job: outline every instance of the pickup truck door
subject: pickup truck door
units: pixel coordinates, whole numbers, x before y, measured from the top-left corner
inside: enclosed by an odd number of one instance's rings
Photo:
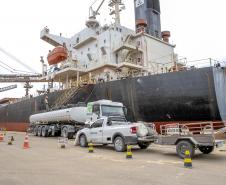
[[[90,136],[89,140],[95,143],[102,143],[103,141],[103,127],[104,119],[100,119],[96,121],[91,125],[91,127],[89,132],[89,136]]]

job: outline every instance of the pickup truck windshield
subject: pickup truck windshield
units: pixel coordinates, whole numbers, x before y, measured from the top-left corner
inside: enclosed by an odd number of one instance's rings
[[[116,106],[102,105],[101,108],[102,112],[102,116],[123,116],[123,117],[125,116],[123,108],[124,107]]]

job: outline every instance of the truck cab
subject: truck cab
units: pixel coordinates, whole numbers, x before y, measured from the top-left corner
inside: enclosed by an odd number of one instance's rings
[[[123,105],[122,103],[117,102],[113,102],[109,100],[98,100],[100,101],[91,102],[87,104],[87,107],[89,114],[90,112],[91,118],[90,120],[93,121],[102,117],[117,116],[126,118],[127,110]]]

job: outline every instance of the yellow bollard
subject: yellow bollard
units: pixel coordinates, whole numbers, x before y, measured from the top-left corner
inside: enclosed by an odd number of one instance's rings
[[[132,146],[131,145],[127,145],[127,149],[126,156],[127,159],[132,159],[132,152],[131,149],[132,151]]]
[[[187,168],[192,168],[192,160],[190,155],[190,151],[188,150],[186,150],[185,154],[184,163],[184,167]]]
[[[94,153],[94,150],[92,140],[89,144],[88,142],[88,152],[90,153]]]
[[[9,136],[8,139],[8,145],[12,145],[14,140],[13,136]]]

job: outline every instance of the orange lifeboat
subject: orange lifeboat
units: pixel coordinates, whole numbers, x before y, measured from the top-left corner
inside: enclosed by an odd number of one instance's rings
[[[59,46],[55,48],[48,54],[47,58],[49,65],[57,64],[67,59],[68,55],[66,48],[62,47],[63,46]]]

